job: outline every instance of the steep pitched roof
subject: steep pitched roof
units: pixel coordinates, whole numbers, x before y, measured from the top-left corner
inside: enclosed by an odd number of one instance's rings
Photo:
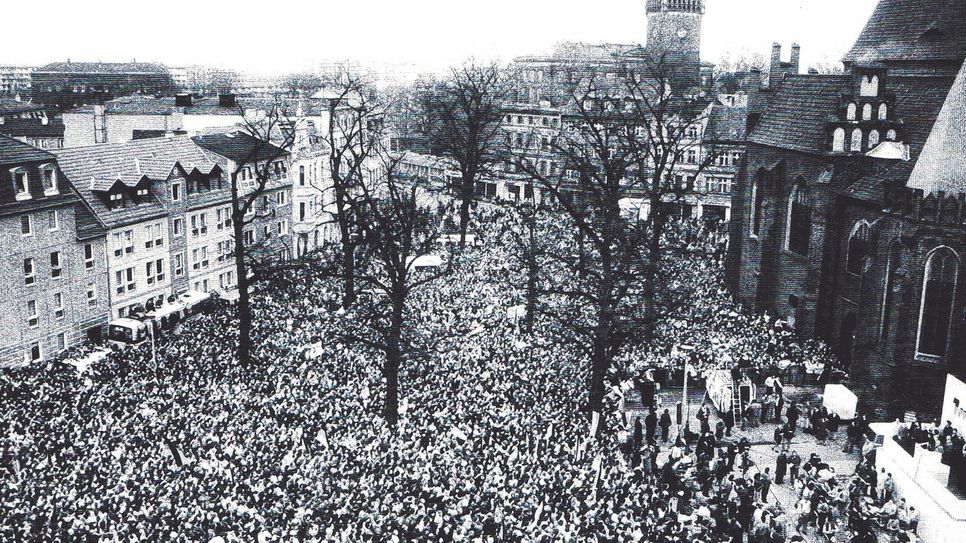
[[[835,109],[842,95],[849,91],[851,77],[846,75],[788,75],[780,88],[769,96],[769,103],[760,120],[747,139],[753,143],[809,153],[825,153],[827,139],[826,126],[829,116]]]
[[[99,194],[119,183],[132,187],[145,178],[155,181],[165,181],[177,164],[188,173],[196,169],[203,173],[211,173],[217,166],[189,137],[180,137],[147,139],[128,142],[55,150],[61,171],[70,179],[80,195],[103,224],[109,228],[162,216],[166,213],[164,206],[155,199],[138,205],[115,209],[109,209]]]
[[[0,135],[0,165],[14,164],[26,162],[41,161],[48,161],[57,158],[52,154],[4,135]]]
[[[869,63],[888,61],[925,61],[929,60],[960,61],[966,56],[966,3],[961,0],[881,0],[852,48],[844,58],[844,62]]]
[[[966,64],[964,64],[949,93],[906,184],[910,188],[921,189],[927,194],[938,191],[954,194],[966,192]]]
[[[241,131],[237,131],[226,134],[222,133],[198,136],[192,138],[198,145],[212,152],[229,159],[237,163],[258,162],[265,160],[273,160],[287,155],[288,151]]]
[[[721,142],[740,142],[745,140],[748,110],[747,106],[735,106],[731,107],[716,102],[712,106],[703,140]]]

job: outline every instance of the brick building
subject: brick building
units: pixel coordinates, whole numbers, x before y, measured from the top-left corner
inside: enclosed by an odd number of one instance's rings
[[[898,266],[889,264],[889,249],[904,227],[884,232],[893,219],[884,198],[888,187],[905,186],[966,55],[966,9],[961,1],[931,2],[924,0],[882,0],[850,52],[845,56],[845,75],[770,74],[768,86],[752,97],[747,153],[738,182],[727,270],[728,281],[744,305],[786,320],[805,336],[825,338],[851,369],[853,385],[876,407],[884,407],[887,397],[898,401],[892,408],[910,404],[893,394],[903,381],[895,369],[916,358],[908,346],[915,334],[901,333],[897,344],[893,334],[915,323],[919,299],[911,294],[902,302],[905,312],[882,309],[898,303],[896,298],[883,295],[887,267],[894,276]],[[912,387],[928,383],[940,390],[939,382],[925,377],[925,367],[910,367],[924,382],[909,381]],[[932,402],[937,394],[917,394],[926,403]],[[883,319],[888,319],[887,333],[881,330]]]
[[[0,366],[43,360],[88,338],[99,338],[109,314],[106,253],[104,231],[95,224],[93,217],[62,173],[55,155],[0,135],[0,277],[5,290],[0,304]]]

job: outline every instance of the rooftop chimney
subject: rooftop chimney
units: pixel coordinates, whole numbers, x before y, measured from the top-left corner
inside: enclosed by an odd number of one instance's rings
[[[175,96],[175,106],[180,107],[188,107],[192,106],[192,95],[189,93],[180,93]]]
[[[235,95],[231,93],[220,93],[219,96],[219,107],[236,107],[237,104]]]
[[[774,42],[772,46],[771,61],[771,65],[772,69],[779,65],[781,61],[781,53],[782,47],[779,42]]]
[[[791,53],[790,62],[791,66],[790,73],[795,74],[799,74],[800,64],[800,56],[801,48],[799,44],[793,42],[791,49]]]

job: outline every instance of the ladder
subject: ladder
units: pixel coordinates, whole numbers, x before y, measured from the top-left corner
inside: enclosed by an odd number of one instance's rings
[[[739,426],[742,416],[742,405],[740,391],[740,383],[734,380],[732,382],[732,406],[733,422],[735,426]]]

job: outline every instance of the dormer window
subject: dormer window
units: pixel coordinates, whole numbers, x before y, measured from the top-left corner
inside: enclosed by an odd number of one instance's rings
[[[857,112],[857,107],[855,103],[851,103],[847,105],[846,120],[856,120]]]
[[[27,171],[23,168],[13,168],[11,171],[15,195],[17,200],[24,200],[32,198],[29,191],[29,180],[27,175]]]
[[[40,168],[42,184],[45,195],[54,195],[58,194],[58,183],[56,166],[51,165],[45,165]]]
[[[149,194],[149,190],[146,188],[139,188],[136,193],[139,199],[142,198],[147,198]]]
[[[111,192],[109,195],[109,202],[108,204],[109,208],[113,209],[121,207],[124,207],[124,194],[121,192]]]
[[[863,96],[872,96],[870,97],[878,96],[879,83],[879,79],[877,75],[867,76],[869,75],[863,77],[860,83],[860,95]]]

